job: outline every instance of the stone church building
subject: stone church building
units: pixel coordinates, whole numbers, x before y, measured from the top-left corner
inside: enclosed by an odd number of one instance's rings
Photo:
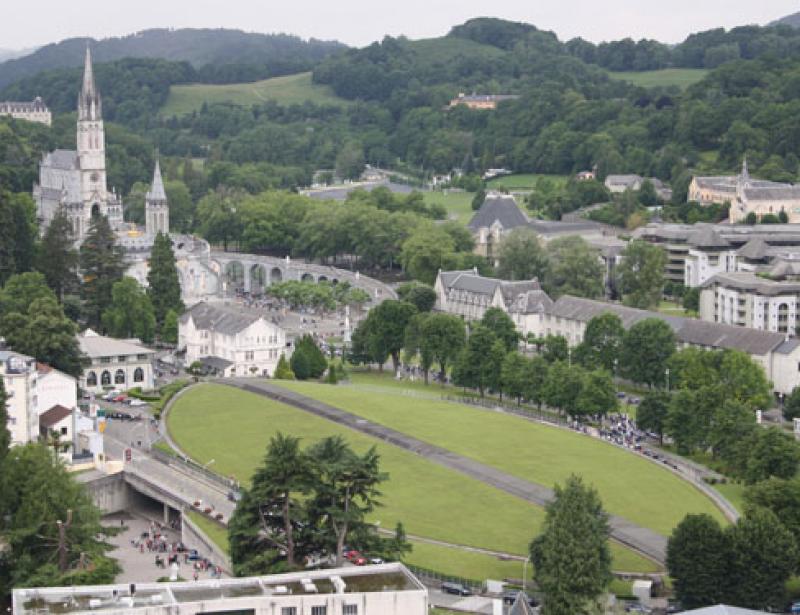
[[[82,87],[78,100],[77,150],[56,150],[45,155],[41,161],[39,183],[34,185],[33,195],[42,232],[49,225],[59,208],[63,208],[71,221],[76,244],[82,243],[89,229],[92,216],[100,214],[107,217],[110,225],[118,234],[124,229],[122,197],[107,187],[104,125],[102,115],[102,100],[95,83],[90,50],[87,46]],[[169,217],[168,206],[159,166],[156,162],[153,184],[147,195],[146,206],[146,234],[152,236],[160,232],[169,233]]]

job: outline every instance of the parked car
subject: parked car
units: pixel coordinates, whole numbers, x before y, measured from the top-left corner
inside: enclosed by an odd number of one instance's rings
[[[133,398],[129,398],[126,403],[132,407],[140,407],[148,404],[144,400]]]
[[[351,561],[355,566],[364,566],[368,563],[367,562],[366,558],[362,556],[358,557],[354,557]]]
[[[507,605],[512,605],[517,601],[518,597],[521,592],[520,590],[508,590],[503,595],[503,602]],[[538,606],[539,603],[537,599],[531,596],[527,596],[527,601],[530,606]]]
[[[110,400],[113,402],[118,403],[122,403],[126,401],[127,399],[127,395],[123,394],[119,394],[117,395]]]
[[[381,564],[385,563],[383,559],[379,557],[373,557],[369,560],[371,564]]]
[[[652,612],[651,609],[639,603],[634,603],[636,604],[631,604],[626,607],[626,612],[629,613],[650,614]]]
[[[354,559],[361,557],[361,553],[354,549],[349,551],[345,554],[345,558],[350,561],[353,562]]]
[[[195,549],[191,549],[188,553],[188,560],[193,561],[201,559],[199,552]]]
[[[445,593],[458,595],[463,596],[471,596],[472,592],[468,588],[463,585],[458,583],[448,582],[444,582],[441,586],[441,591]]]

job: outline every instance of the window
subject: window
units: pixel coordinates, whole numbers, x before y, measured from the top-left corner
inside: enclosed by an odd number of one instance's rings
[[[142,361],[144,361],[148,359],[148,355],[144,354],[141,354],[137,355],[137,360]]]
[[[112,384],[111,383],[111,376],[110,372],[106,370],[102,373],[101,378],[101,383],[103,386]]]
[[[114,380],[115,384],[124,384],[125,382],[125,372],[122,370],[117,370],[115,374]]]
[[[134,374],[133,378],[134,382],[143,382],[144,380],[144,374],[142,369],[141,368],[137,368],[134,372]]]
[[[66,427],[61,427],[61,435],[62,435],[66,436],[68,432],[68,428]]]
[[[297,615],[297,608],[295,607],[282,607],[281,610],[281,615]]]
[[[118,356],[118,362],[123,363],[127,362],[128,357],[123,355],[122,356]]]
[[[111,358],[109,357],[101,357],[100,359],[100,363],[106,364],[111,363]]]
[[[327,606],[323,605],[321,606],[312,606],[311,611],[311,615],[326,615],[327,611]]]
[[[358,606],[354,604],[350,605],[343,605],[343,615],[358,615]]]
[[[97,385],[97,376],[95,372],[94,371],[90,371],[87,375],[87,379],[86,380],[87,386],[89,386],[93,387]]]

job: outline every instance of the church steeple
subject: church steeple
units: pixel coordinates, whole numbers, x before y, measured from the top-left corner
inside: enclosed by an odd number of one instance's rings
[[[87,45],[85,57],[85,63],[82,87],[78,103],[79,120],[100,120],[102,117],[102,112],[101,99],[95,83],[90,47]]]
[[[169,234],[169,208],[160,168],[160,163],[157,156],[156,160],[152,184],[150,190],[147,192],[145,200],[145,212],[146,234],[154,236],[160,232],[165,234]]]

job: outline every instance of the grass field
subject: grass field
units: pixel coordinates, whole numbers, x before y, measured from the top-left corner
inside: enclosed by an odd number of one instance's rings
[[[385,505],[372,515],[372,521],[380,521],[382,527],[391,528],[399,521],[403,522],[408,533],[456,544],[464,544],[517,554],[525,554],[530,540],[537,532],[543,518],[543,510],[481,483],[395,447],[378,441],[325,420],[256,395],[217,385],[202,385],[184,394],[175,402],[168,419],[169,430],[180,447],[201,464],[215,458],[215,470],[224,475],[232,474],[245,483],[249,482],[252,472],[261,461],[269,438],[278,431],[301,437],[305,446],[329,435],[343,435],[359,452],[377,444],[383,468],[391,477],[383,488]],[[612,549],[620,570],[653,571],[654,564],[615,544]]]
[[[687,513],[708,513],[723,522],[724,517],[711,501],[688,483],[647,460],[591,438],[509,415],[492,413],[466,406],[422,398],[411,398],[390,391],[380,392],[372,388],[367,395],[358,385],[329,386],[312,383],[282,382],[281,385],[457,453],[466,456],[524,479],[550,487],[565,480],[573,472],[597,488],[607,510],[667,536]]]
[[[479,553],[464,551],[427,543],[413,542],[413,551],[404,558],[404,562],[448,575],[481,581],[487,579],[503,580],[507,578],[522,579],[523,571],[523,562],[514,560],[502,560],[492,556]],[[529,563],[527,567],[527,573],[528,581],[532,579],[532,567]]]
[[[551,180],[558,186],[562,186],[566,184],[569,178],[567,176],[559,175],[527,174],[518,174],[514,175],[507,175],[493,179],[487,182],[488,189],[505,189],[510,191],[517,190],[531,190],[535,187],[538,180],[542,178],[546,178]]]
[[[672,301],[662,300],[658,307],[658,311],[664,314],[672,316],[690,316],[686,311],[681,305],[677,303]]]
[[[684,89],[700,81],[707,75],[709,71],[705,69],[688,69],[670,68],[660,70],[636,72],[609,72],[610,77],[616,79],[626,81],[638,86],[647,88],[654,87],[666,87],[675,86]]]
[[[227,529],[219,524],[213,521],[204,515],[190,509],[187,513],[189,517],[207,537],[211,540],[224,552],[229,554],[229,547]]]
[[[729,482],[725,484],[719,484],[713,485],[713,488],[722,494],[740,513],[744,513],[744,492],[746,488],[743,484]]]
[[[430,192],[423,192],[425,202],[433,204],[442,204],[447,210],[448,216],[453,217],[459,222],[466,225],[471,219],[474,213],[472,209],[472,201],[475,195],[470,192],[451,192],[447,194],[440,191],[432,191]]]
[[[204,103],[220,103],[227,102],[244,106],[262,103],[271,100],[283,105],[287,105],[309,101],[319,104],[333,104],[344,105],[348,102],[336,96],[328,86],[313,84],[311,80],[311,73],[307,72],[248,83],[221,85],[195,84],[171,86],[167,101],[160,111],[160,116],[184,115],[200,109]]]

